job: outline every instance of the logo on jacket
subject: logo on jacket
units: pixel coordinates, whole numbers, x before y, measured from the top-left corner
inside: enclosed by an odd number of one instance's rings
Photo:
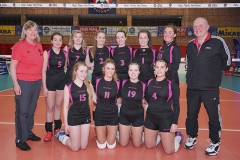
[[[205,49],[211,49],[211,47],[205,47]]]

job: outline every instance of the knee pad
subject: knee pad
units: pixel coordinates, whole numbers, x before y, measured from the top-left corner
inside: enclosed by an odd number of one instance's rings
[[[107,142],[107,140],[105,143],[101,144],[96,140],[97,146],[99,149],[103,149],[106,148]]]
[[[116,146],[116,139],[115,142],[111,145],[107,143],[107,147],[110,149],[114,149]]]

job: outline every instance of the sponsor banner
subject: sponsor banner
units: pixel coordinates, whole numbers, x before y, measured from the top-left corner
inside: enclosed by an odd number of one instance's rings
[[[88,35],[89,36],[90,35],[94,35],[97,30],[99,30],[100,27],[98,26],[78,26],[78,29],[82,31],[82,33],[83,31],[85,36]]]
[[[193,27],[187,27],[187,36],[190,37],[195,36],[194,32]],[[217,27],[210,27],[208,31],[211,35],[217,35]]]
[[[9,74],[8,66],[10,66],[6,64],[8,63],[4,62],[0,62],[0,75],[4,75]]]
[[[0,36],[6,36],[4,35],[8,36],[11,35],[15,35],[15,26],[0,26]]]
[[[71,26],[71,32],[72,34],[73,30],[78,30],[78,26]]]
[[[117,31],[122,30],[126,33],[127,37],[128,35],[128,27],[126,26],[100,26],[98,27],[102,30],[104,30],[104,31],[107,35],[114,36],[116,35]]]
[[[89,4],[100,4],[100,7],[89,8],[88,10],[88,14],[116,14],[116,8],[111,8],[110,9],[109,4],[116,4],[116,0],[88,0]]]
[[[240,37],[240,27],[218,27],[218,29],[217,33],[218,33],[217,35],[221,37],[232,37],[230,38],[235,37]]]
[[[43,26],[43,35],[51,36],[53,33],[58,32],[62,34],[63,36],[67,36],[71,35],[71,26]]]
[[[104,8],[112,9],[119,8],[238,8],[240,7],[240,3],[185,3],[179,4],[175,3],[155,4],[116,4],[116,0],[88,0],[89,4],[78,3],[72,4],[74,3],[0,3],[0,7],[21,7],[30,8],[35,7],[50,8],[48,7],[55,8],[90,8],[94,9],[99,8],[99,9]],[[106,14],[110,14],[112,13],[108,13]]]
[[[185,37],[186,35],[187,28],[185,27],[177,26],[177,37]],[[164,28],[164,26],[160,26],[159,28],[158,26],[158,34],[157,35],[161,37],[163,37],[164,31],[165,26]]]
[[[150,32],[152,37],[157,37],[158,33],[158,27],[143,26],[131,26],[133,27],[128,27],[128,36],[138,36],[138,33],[139,31],[144,29],[149,31]]]
[[[19,25],[15,26],[15,35],[21,35],[23,26],[22,25]],[[39,35],[43,35],[42,29],[43,27],[42,26],[38,26],[38,31]]]
[[[233,70],[233,74],[232,75],[236,76],[240,76],[240,66],[238,66],[236,65]]]
[[[23,26],[22,25],[19,25],[15,26],[15,35],[21,35]]]

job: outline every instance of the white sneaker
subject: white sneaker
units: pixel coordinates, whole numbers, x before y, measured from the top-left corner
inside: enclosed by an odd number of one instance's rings
[[[193,149],[193,147],[197,144],[196,137],[193,137],[189,136],[184,146],[186,149]]]
[[[210,139],[209,143],[210,141],[210,144],[208,148],[206,149],[205,154],[210,155],[210,156],[217,155],[220,150],[220,145],[221,141],[220,141],[216,143],[213,143]]]

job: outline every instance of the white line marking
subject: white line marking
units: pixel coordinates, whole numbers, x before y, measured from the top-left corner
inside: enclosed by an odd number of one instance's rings
[[[0,90],[0,92],[8,91],[9,90],[14,89],[12,88],[4,90]]]
[[[237,129],[222,129],[222,131],[238,132],[240,132],[240,128],[239,130]],[[6,124],[9,125],[7,124],[15,125],[15,123],[13,122],[0,122],[0,124]],[[205,128],[199,128],[199,130],[206,131],[210,130],[209,129]],[[46,124],[37,123],[33,124],[39,126],[43,126]],[[177,129],[186,130],[186,128],[185,128],[179,128]],[[96,125],[91,125],[91,127],[94,127]]]
[[[239,92],[228,89],[220,87],[222,89],[224,89],[235,93],[240,94]]]

